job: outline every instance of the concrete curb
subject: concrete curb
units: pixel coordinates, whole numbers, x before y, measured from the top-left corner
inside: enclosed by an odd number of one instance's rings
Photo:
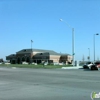
[[[72,67],[63,67],[60,69],[79,69],[84,67],[81,66],[76,66]]]

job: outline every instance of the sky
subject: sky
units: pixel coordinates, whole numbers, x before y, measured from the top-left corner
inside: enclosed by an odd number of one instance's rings
[[[75,60],[82,60],[84,55],[84,59],[87,60],[87,56],[89,56],[89,49],[87,48],[90,48],[90,57],[92,61],[94,58],[94,35],[95,37],[95,58],[98,59],[100,58],[99,46],[100,44],[100,35],[95,35],[93,34],[100,33],[100,0],[0,0],[0,58],[6,59],[6,55],[7,56],[11,54],[15,54],[18,50],[19,51],[23,49],[27,49],[31,48],[31,40],[33,40],[32,47],[32,48],[37,49],[53,50],[59,53],[65,53],[73,55],[72,54],[72,28],[74,28],[74,40],[75,56]],[[64,21],[60,21],[61,18]]]

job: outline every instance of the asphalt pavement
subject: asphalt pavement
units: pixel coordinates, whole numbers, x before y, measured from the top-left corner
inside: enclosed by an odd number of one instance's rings
[[[81,69],[39,69],[21,68],[14,68],[16,67],[10,68],[6,68],[0,67],[0,100],[91,100],[90,96],[91,92],[100,92],[100,71],[93,71]]]

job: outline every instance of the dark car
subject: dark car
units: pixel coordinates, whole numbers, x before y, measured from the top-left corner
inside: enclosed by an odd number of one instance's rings
[[[89,66],[89,69],[94,70],[98,70],[100,67],[100,61],[96,61],[95,63]]]
[[[95,66],[96,64],[99,69],[100,67],[100,61],[96,61],[95,64]]]
[[[89,66],[93,64],[92,62],[86,62],[83,66],[84,69],[89,69]]]
[[[98,69],[97,65],[93,64],[94,65],[91,65],[90,69],[93,70],[98,70]]]

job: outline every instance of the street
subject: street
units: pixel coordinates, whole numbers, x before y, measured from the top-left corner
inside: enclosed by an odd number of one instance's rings
[[[100,71],[93,71],[81,69],[40,69],[22,68],[6,68],[0,67],[0,100],[91,100],[90,96],[91,92],[95,92],[99,93],[100,91]]]

